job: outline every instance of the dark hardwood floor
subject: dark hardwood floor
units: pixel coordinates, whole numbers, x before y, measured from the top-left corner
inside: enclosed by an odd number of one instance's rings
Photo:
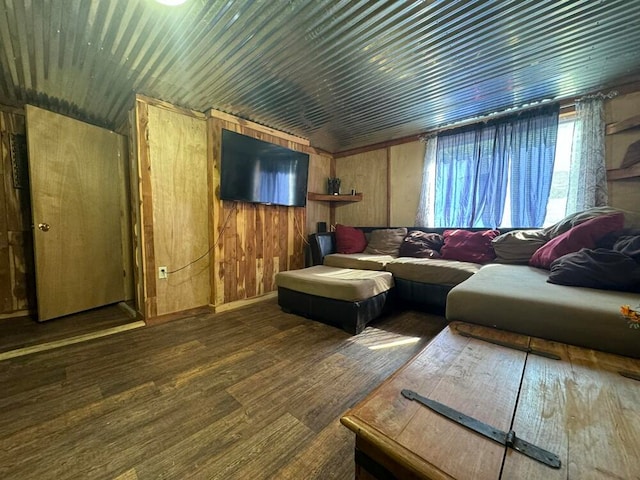
[[[338,329],[282,312],[273,300],[218,315],[208,313],[0,362],[0,479],[75,479],[84,478],[127,479],[346,479],[353,478],[353,434],[339,423],[340,416],[415,354],[446,324],[441,317],[413,311],[399,312],[378,322],[354,338]]]

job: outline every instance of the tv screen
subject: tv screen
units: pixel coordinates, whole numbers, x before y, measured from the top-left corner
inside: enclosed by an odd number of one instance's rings
[[[227,200],[289,206],[304,207],[306,203],[309,155],[223,129],[222,134],[221,163],[221,178],[220,199]]]

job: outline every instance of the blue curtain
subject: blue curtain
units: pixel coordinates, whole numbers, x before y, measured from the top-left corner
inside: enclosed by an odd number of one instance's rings
[[[437,137],[435,176],[435,227],[470,227],[495,228],[501,224],[508,191],[510,187],[511,218],[512,226],[540,227],[545,218],[555,155],[559,106],[555,105],[526,113],[444,132]]]
[[[438,136],[436,155],[435,208],[435,226],[453,226],[457,227],[470,226],[470,220],[473,216],[474,186],[478,164],[477,159],[477,135],[475,131],[471,130],[454,135],[446,135]]]
[[[535,115],[524,115],[514,120],[512,124],[511,173],[510,204],[511,202],[511,226],[516,227],[537,227],[543,224],[546,214],[552,179],[557,139],[558,121],[558,109],[538,111]]]

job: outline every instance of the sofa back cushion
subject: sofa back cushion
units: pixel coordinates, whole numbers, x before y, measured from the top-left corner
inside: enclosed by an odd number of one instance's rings
[[[496,255],[496,263],[521,264],[527,264],[534,253],[549,240],[547,234],[541,229],[533,230],[515,230],[500,235],[492,241],[492,245]]]
[[[387,229],[378,229],[371,232],[368,244],[364,252],[368,254],[389,255],[397,257],[399,253],[400,246],[404,238],[407,234],[407,228],[401,227],[403,228]]]
[[[336,247],[337,253],[347,254],[363,252],[367,246],[366,236],[362,230],[353,227],[337,224],[335,229]]]
[[[531,266],[539,268],[550,269],[551,263],[560,257],[569,253],[576,252],[583,248],[595,249],[597,241],[609,233],[622,230],[624,226],[624,215],[620,212],[599,216],[586,221],[553,238],[534,253],[529,262]]]
[[[404,238],[399,250],[399,257],[405,257],[428,258],[440,258],[440,254],[439,252],[443,244],[443,238],[441,234],[419,231],[411,231]]]
[[[457,229],[455,230],[445,230],[443,235],[444,239],[444,244],[440,252],[443,259],[447,259],[482,264],[492,262],[495,258],[495,253],[492,246],[492,240],[501,234],[498,230],[488,230],[473,232],[466,230]]]

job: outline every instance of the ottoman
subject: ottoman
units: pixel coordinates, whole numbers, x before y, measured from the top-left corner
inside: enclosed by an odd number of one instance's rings
[[[369,323],[390,308],[390,295],[394,286],[393,277],[390,272],[341,268],[320,265],[302,269],[276,273],[276,283],[278,287],[278,303],[283,311],[298,314],[308,318],[339,327],[352,334],[359,334]]]

